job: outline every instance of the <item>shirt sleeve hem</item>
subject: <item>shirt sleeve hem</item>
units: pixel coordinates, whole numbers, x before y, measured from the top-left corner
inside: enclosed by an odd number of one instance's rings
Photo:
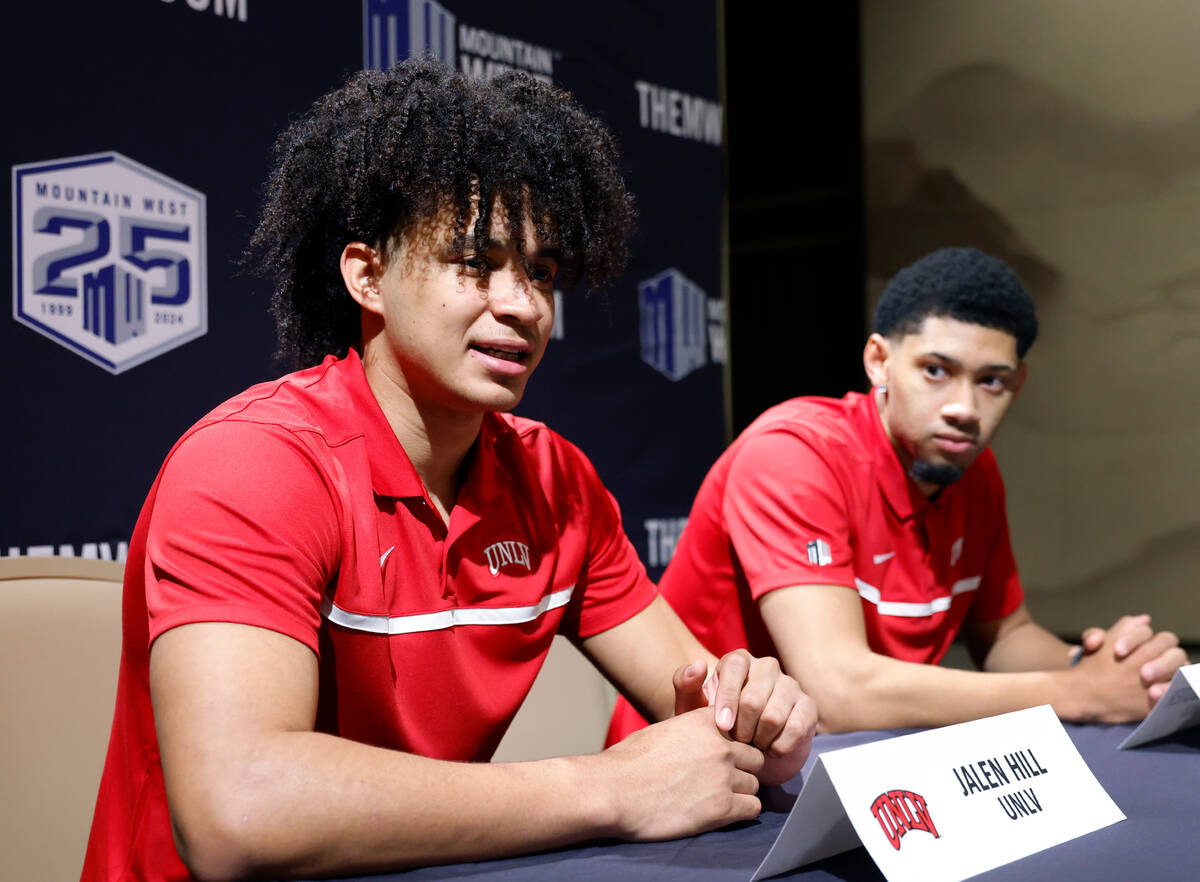
[[[292,638],[303,644],[320,657],[317,632],[309,624],[287,616],[272,616],[257,608],[228,604],[211,604],[184,608],[154,619],[151,623],[148,645],[152,645],[157,638],[167,631],[186,624],[209,623],[241,624],[263,628]]]
[[[606,604],[604,610],[598,610],[585,616],[586,622],[581,621],[578,631],[578,638],[584,639],[606,631],[629,620],[648,607],[659,594],[653,583],[648,579],[644,579],[641,583],[626,594],[620,604]]]
[[[771,591],[802,585],[824,585],[842,587],[855,591],[854,577],[841,571],[824,575],[815,575],[809,571],[788,571],[783,573],[773,574],[768,578],[755,580],[750,586],[751,595],[756,601]]]

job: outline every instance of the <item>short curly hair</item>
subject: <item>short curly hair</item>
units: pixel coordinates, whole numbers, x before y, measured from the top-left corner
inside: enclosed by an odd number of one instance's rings
[[[331,353],[341,355],[360,338],[360,308],[345,289],[338,265],[345,244],[360,240],[383,250],[414,225],[449,214],[453,221],[454,247],[463,247],[474,207],[479,209],[472,245],[482,252],[497,204],[518,244],[525,219],[532,221],[539,239],[561,252],[559,284],[598,287],[614,280],[625,267],[635,207],[621,176],[616,142],[603,124],[580,109],[569,93],[521,73],[505,73],[490,82],[472,81],[431,58],[413,58],[385,71],[358,72],[285,129],[277,141],[262,214],[243,261],[251,272],[275,279],[271,307],[278,335],[277,359],[288,365],[309,366]]]
[[[956,247],[934,251],[897,273],[882,293],[874,314],[873,331],[885,336],[896,337],[918,332],[924,320],[932,316],[949,318],[1007,332],[1016,339],[1018,356],[1023,358],[1037,337],[1038,323],[1032,298],[1017,274],[1002,261],[974,248]]]

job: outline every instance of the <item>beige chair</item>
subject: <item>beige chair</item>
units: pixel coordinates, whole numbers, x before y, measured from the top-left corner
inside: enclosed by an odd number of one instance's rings
[[[616,694],[615,690],[586,658],[565,638],[556,637],[541,671],[494,756],[495,761],[523,761],[558,756],[594,753],[601,750]]]
[[[0,558],[0,786],[0,880],[60,882],[79,878],[112,718],[121,640],[121,564],[79,558]]]

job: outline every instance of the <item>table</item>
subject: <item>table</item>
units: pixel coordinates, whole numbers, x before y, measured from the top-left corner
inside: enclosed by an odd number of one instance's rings
[[[1192,882],[1200,878],[1200,727],[1131,751],[1116,750],[1133,726],[1083,726],[1066,724],[1066,730],[1099,781],[1127,816],[1127,820],[975,877],[984,882],[1008,882],[1056,879],[1083,879],[1093,882],[1140,880]],[[767,807],[758,819],[687,839],[660,843],[610,843],[575,847],[508,859],[427,868],[363,878],[362,882],[424,882],[463,878],[489,882],[512,882],[541,879],[580,882],[619,880],[661,880],[671,882],[747,882],[776,837],[786,816],[787,807]],[[807,880],[879,880],[883,878],[864,849],[857,849],[774,878]],[[818,735],[806,769],[783,789],[796,793],[819,752],[857,745],[915,730]]]

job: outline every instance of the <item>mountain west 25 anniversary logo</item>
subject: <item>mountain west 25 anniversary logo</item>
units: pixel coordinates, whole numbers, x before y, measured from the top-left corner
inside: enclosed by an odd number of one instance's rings
[[[13,166],[13,318],[115,375],[207,333],[205,195],[114,151]]]

